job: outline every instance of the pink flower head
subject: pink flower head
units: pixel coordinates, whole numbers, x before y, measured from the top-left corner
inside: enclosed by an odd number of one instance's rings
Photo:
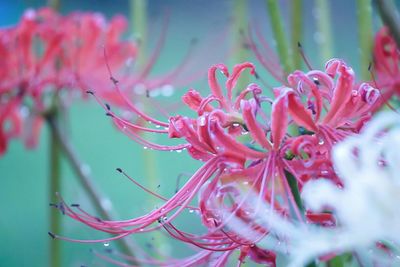
[[[169,199],[159,195],[139,185],[143,189],[165,202],[162,206],[142,216],[122,221],[105,221],[90,215],[81,209],[65,207],[65,213],[71,217],[101,231],[113,234],[111,238],[96,240],[78,240],[56,236],[62,239],[79,242],[104,242],[124,237],[133,233],[148,232],[163,228],[174,238],[202,249],[192,258],[174,262],[191,265],[212,261],[211,253],[221,253],[214,265],[223,266],[234,250],[240,250],[239,264],[248,256],[257,263],[275,265],[275,253],[256,246],[257,242],[269,233],[269,228],[253,220],[253,216],[267,203],[269,208],[292,220],[306,221],[332,227],[335,223],[333,216],[326,213],[314,213],[304,210],[293,188],[298,185],[301,191],[304,181],[323,177],[339,182],[333,170],[330,155],[332,144],[350,134],[358,132],[364,120],[368,119],[379,92],[367,83],[356,85],[353,70],[340,60],[334,59],[327,63],[325,72],[314,70],[307,73],[297,71],[288,76],[288,87],[279,87],[274,90],[276,98],[272,100],[264,96],[261,88],[253,83],[244,88],[237,88],[237,81],[246,69],[255,74],[254,65],[247,62],[236,65],[231,73],[224,64],[216,64],[209,69],[208,80],[211,93],[205,97],[192,88],[182,98],[183,102],[196,113],[194,117],[179,115],[170,117],[167,123],[154,118],[142,111],[124,95],[115,81],[115,88],[131,111],[147,121],[147,125],[138,125],[118,116],[97,98],[117,126],[137,142],[151,149],[168,151],[186,149],[193,158],[204,162],[179,191]],[[206,231],[199,234],[182,231],[174,225],[174,219],[187,209],[191,209],[198,213]],[[140,131],[166,135],[171,138],[182,140],[180,145],[168,145],[152,143],[140,135]],[[231,224],[247,226],[257,235],[241,236],[229,228]],[[289,134],[288,127],[293,125],[303,127],[298,136]],[[272,104],[270,117],[264,111],[264,104]],[[222,85],[216,75],[219,70],[226,81]],[[120,169],[117,169],[134,183],[139,184]],[[190,204],[197,195],[198,207]],[[255,197],[255,203],[248,202]]]
[[[136,55],[136,44],[120,41],[126,22],[122,17],[116,17],[108,24],[100,14],[84,13],[73,13],[64,17],[49,8],[43,8],[37,11],[27,10],[18,24],[10,28],[0,30],[0,54],[2,58],[0,65],[0,102],[3,106],[0,110],[0,154],[4,153],[9,139],[13,137],[24,137],[27,147],[31,147],[36,144],[43,119],[39,115],[45,113],[51,108],[49,102],[56,95],[63,91],[63,101],[68,100],[77,92],[85,92],[89,89],[94,88],[110,101],[114,99],[110,93],[107,71],[104,60],[104,46],[113,53],[109,58],[109,63],[114,69],[119,70],[125,67],[125,59]]]
[[[381,89],[382,87],[383,98],[386,102],[393,94],[400,95],[400,83],[399,74],[400,76],[399,61],[400,59],[399,50],[394,39],[390,35],[389,30],[385,27],[376,33],[374,44],[374,72],[375,72],[377,81],[376,82]]]
[[[356,84],[354,72],[344,61],[337,59],[330,59],[326,65],[325,72],[314,70],[304,73],[300,71],[296,71],[288,76],[288,80],[292,89],[283,91],[287,96],[289,103],[289,112],[294,122],[308,130],[314,132],[320,139],[320,143],[327,143],[328,147],[352,133],[358,133],[364,122],[370,118],[371,112],[378,103],[380,92],[370,84],[366,83]],[[278,91],[278,95],[283,93]],[[304,99],[305,103],[301,101]]]

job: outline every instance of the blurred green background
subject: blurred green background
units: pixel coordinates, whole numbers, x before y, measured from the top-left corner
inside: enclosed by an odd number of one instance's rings
[[[156,166],[146,166],[143,157],[143,148],[129,139],[113,127],[101,108],[93,101],[77,100],[69,110],[69,133],[81,159],[90,166],[98,189],[109,198],[120,219],[126,219],[141,215],[155,207],[157,201],[116,172],[115,168],[120,167],[143,184],[149,184],[146,174],[146,168],[156,169],[159,186],[151,189],[165,196],[172,196],[175,190],[177,177],[182,173],[193,173],[200,165],[185,153],[178,153],[146,151],[157,155]],[[48,247],[51,241],[47,233],[49,229],[48,222],[49,209],[48,188],[48,129],[44,126],[38,148],[28,151],[18,139],[12,141],[6,154],[0,160],[0,174],[1,178],[0,193],[0,266],[48,266]],[[163,17],[168,10],[171,16],[167,42],[153,73],[163,73],[179,63],[192,38],[198,38],[200,55],[194,55],[204,60],[195,71],[207,72],[207,66],[222,61],[233,65],[232,50],[234,43],[230,37],[234,1],[224,0],[217,1],[207,0],[165,0],[166,1],[148,1],[150,32],[150,46],[158,39],[155,33],[160,29]],[[334,56],[342,58],[354,66],[356,71],[361,70],[358,61],[357,27],[356,20],[355,1],[330,1],[333,33]],[[62,1],[61,13],[66,13],[77,10],[103,12],[108,18],[120,13],[128,16],[128,1],[118,0],[84,0]],[[63,266],[107,266],[109,265],[88,251],[92,248],[102,250],[103,244],[80,244],[57,241],[62,243]],[[314,67],[322,67],[325,63],[319,59],[319,49],[318,38],[315,22],[315,3],[311,0],[306,0],[303,7],[304,29],[302,44]],[[63,182],[61,192],[65,199],[70,203],[80,203],[82,207],[90,211],[94,210],[77,180],[68,163],[64,160],[62,167]],[[0,0],[0,25],[5,27],[15,24],[26,9],[30,7],[37,8],[45,5],[46,1],[22,0],[10,1]],[[195,252],[187,246],[177,244],[162,234],[144,234],[131,237],[144,248],[151,252],[153,248],[161,246],[157,239],[163,240],[163,250],[177,256],[189,255]],[[266,38],[273,44],[264,0],[248,1],[248,16],[252,23],[259,24]],[[64,216],[62,235],[75,238],[91,239],[108,236],[96,232]],[[184,229],[194,232],[201,230],[196,214],[186,212],[178,222]],[[208,88],[204,78],[176,92],[167,102],[175,102],[187,88],[194,87],[208,95]],[[282,4],[284,19],[289,18],[288,6],[292,1],[284,0]],[[207,47],[208,42],[225,35],[217,46]],[[380,24],[378,17],[374,15],[374,23],[376,27]],[[259,72],[262,76],[267,73],[260,67]],[[110,247],[116,246],[111,242]]]

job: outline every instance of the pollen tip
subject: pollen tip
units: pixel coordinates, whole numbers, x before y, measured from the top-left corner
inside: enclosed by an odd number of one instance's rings
[[[107,111],[106,116],[113,117],[115,116],[111,113],[109,112],[108,112]]]
[[[105,103],[105,107],[106,105],[107,110],[111,110],[111,108],[109,104],[107,103]]]
[[[56,239],[56,235],[49,231],[48,233],[49,235],[52,239]]]
[[[121,173],[122,173],[122,169],[120,168],[116,168],[117,171]]]

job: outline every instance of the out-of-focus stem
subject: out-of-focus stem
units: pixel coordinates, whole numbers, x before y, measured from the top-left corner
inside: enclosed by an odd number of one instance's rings
[[[398,47],[400,47],[400,17],[397,9],[393,1],[391,0],[377,0],[377,4],[378,8],[381,18],[384,23],[389,29],[396,42]]]
[[[298,43],[303,41],[302,40],[302,25],[303,21],[302,16],[303,12],[302,11],[302,0],[295,0],[297,1],[292,1],[291,10],[291,18],[292,16],[291,25],[291,47],[293,62],[293,68],[296,69],[301,69],[302,61],[301,55],[300,54],[298,50]]]
[[[137,62],[136,63],[139,68],[144,67],[147,55],[147,44],[148,46],[147,37],[147,0],[129,0],[130,8],[130,14],[131,14],[130,18],[131,28],[135,37],[138,38],[140,46],[140,51],[138,54]]]
[[[60,191],[61,185],[61,153],[59,141],[53,132],[50,133],[49,154],[49,200],[51,204],[57,202],[55,193]],[[49,266],[61,266],[61,244],[60,240],[51,240],[49,246]],[[60,213],[53,209],[50,209],[50,231],[52,232],[59,233],[61,230],[61,218]],[[55,111],[53,115],[55,119],[58,115]]]
[[[146,0],[130,0],[130,15],[131,27],[134,35],[139,37],[140,43],[140,50],[137,61],[137,67],[140,69],[144,67],[147,59],[147,48],[148,42],[147,38],[148,34],[147,17],[148,9],[147,11],[148,1]],[[143,150],[142,158],[144,162],[145,177],[148,182],[148,186],[153,189],[158,188],[159,183],[158,176],[158,164],[156,155],[154,151],[148,150]],[[166,246],[167,243],[163,241],[164,236],[160,234],[154,239],[157,244],[157,247],[162,248],[162,246]],[[149,110],[148,104],[145,102],[143,102],[145,110]],[[156,203],[150,199],[149,204],[153,206]],[[150,139],[150,136],[145,138]]]
[[[50,7],[57,11],[60,11],[61,5],[61,1],[59,0],[48,0],[47,2],[49,7]]]
[[[316,0],[315,11],[315,18],[317,27],[318,41],[319,46],[320,50],[320,57],[322,62],[324,62],[331,58],[333,54],[332,39],[332,35],[331,22],[329,2],[328,0]]]
[[[282,18],[277,0],[267,0],[268,11],[269,13],[270,22],[276,42],[278,52],[283,68],[286,73],[290,73],[293,69],[292,61],[291,58],[291,54],[285,33],[283,25]]]
[[[72,168],[76,174],[85,191],[87,192],[90,199],[96,210],[104,220],[112,220],[113,216],[112,216],[111,212],[107,206],[109,202],[107,198],[103,197],[99,191],[98,191],[88,170],[87,165],[81,162],[75,150],[72,145],[69,141],[64,135],[56,121],[55,117],[51,115],[47,115],[46,118],[51,131],[51,133],[54,138],[59,145],[60,150],[61,150],[70,164]],[[121,248],[121,252],[130,256],[136,256],[132,248],[130,243],[125,239],[120,239],[116,241],[118,246]],[[59,265],[50,265],[53,266],[61,266]],[[53,241],[58,242],[58,239]],[[54,231],[56,233],[60,231]],[[133,263],[136,265],[139,263]]]
[[[360,59],[360,63],[362,79],[366,80],[370,78],[370,74],[368,68],[369,64],[372,59],[372,17],[372,9],[371,0],[357,0],[357,13],[359,38],[360,54],[361,52]]]
[[[233,43],[235,47],[234,48],[235,53],[233,57],[234,61],[233,64],[238,64],[244,62],[248,59],[248,50],[244,46],[244,33],[248,30],[247,9],[247,0],[235,0],[233,3],[234,23],[232,31],[232,35]],[[248,80],[246,76],[240,77],[236,86],[237,92],[243,90],[248,84]]]

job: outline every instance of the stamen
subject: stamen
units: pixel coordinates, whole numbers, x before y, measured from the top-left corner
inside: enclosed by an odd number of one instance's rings
[[[309,69],[310,70],[312,70],[313,69],[310,63],[309,62],[309,61],[305,55],[304,51],[300,42],[297,43],[298,45],[299,52],[302,58],[306,65]]]

